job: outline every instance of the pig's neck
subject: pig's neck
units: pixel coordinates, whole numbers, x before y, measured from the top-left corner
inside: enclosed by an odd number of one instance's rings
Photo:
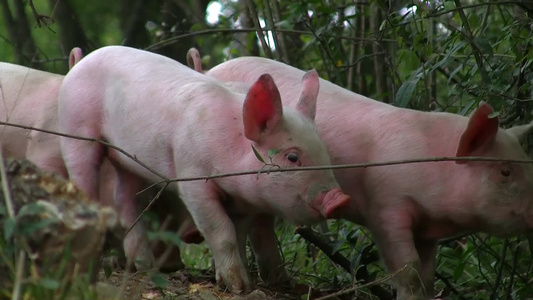
[[[260,191],[265,187],[261,187],[261,182],[267,174],[252,174],[248,175],[233,176],[216,179],[215,180],[218,185],[224,192],[226,198],[231,200],[225,203],[225,207],[231,213],[237,214],[242,213],[271,212],[271,209],[267,201],[263,200]],[[233,147],[227,150],[228,155],[235,156],[235,158],[217,162],[213,160],[213,173],[228,173],[259,170],[265,166],[258,159],[252,151],[252,142],[244,137],[245,136],[241,134],[239,138],[235,138],[232,142]],[[226,164],[227,161],[232,161],[230,165]],[[263,157],[267,157],[263,153]],[[221,166],[224,166],[222,170]]]

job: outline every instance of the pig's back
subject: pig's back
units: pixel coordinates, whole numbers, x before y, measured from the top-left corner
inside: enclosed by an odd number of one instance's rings
[[[199,73],[175,61],[160,55],[125,47],[110,46],[102,48],[90,54],[73,67],[65,79],[60,95],[60,115],[71,119],[68,124],[75,124],[80,119],[79,126],[83,126],[82,120],[92,120],[94,126],[101,126],[100,133],[108,140],[168,176],[174,176],[175,169],[169,161],[161,158],[168,157],[172,145],[179,146],[186,140],[183,151],[179,151],[180,156],[186,156],[188,150],[198,152],[195,143],[202,144],[206,139],[221,138],[225,120],[231,119],[231,126],[242,126],[242,99],[244,95],[234,93],[226,89],[216,80]],[[125,158],[120,160],[126,168],[132,170],[136,168],[136,163]],[[80,96],[76,91],[82,91],[82,97],[72,105],[68,101]],[[144,178],[150,178],[154,175],[142,170]],[[80,114],[84,114],[83,119],[76,116]],[[234,116],[241,122],[235,121]]]

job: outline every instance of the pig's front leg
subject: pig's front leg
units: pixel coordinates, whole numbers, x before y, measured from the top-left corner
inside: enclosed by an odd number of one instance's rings
[[[114,194],[115,206],[119,214],[121,225],[127,230],[133,225],[139,214],[136,201],[136,194],[140,189],[142,185],[142,181],[136,176],[118,166],[116,168],[117,179]],[[128,234],[124,238],[124,250],[126,257],[130,263],[133,261],[137,270],[144,270],[154,266],[155,260],[146,237],[146,233],[143,227],[142,222],[138,222]]]
[[[291,279],[286,271],[282,257],[278,248],[278,241],[275,234],[274,221],[274,217],[269,215],[257,215],[254,219],[250,230],[249,237],[252,248],[256,257],[260,275],[263,281],[269,285],[290,283]]]
[[[403,205],[381,208],[377,216],[369,216],[369,227],[375,238],[375,240],[381,255],[389,271],[395,273],[392,281],[397,291],[397,300],[419,300],[428,299],[423,282],[421,268],[421,262],[414,241],[412,230],[412,215],[406,212]]]
[[[251,290],[251,280],[246,268],[241,258],[241,252],[238,241],[236,230],[232,220],[231,220],[221,202],[218,186],[212,181],[205,182],[200,181],[196,182],[179,182],[179,192],[196,225],[204,237],[213,254],[215,263],[217,284],[221,285],[224,284],[230,291],[235,293],[248,292]]]

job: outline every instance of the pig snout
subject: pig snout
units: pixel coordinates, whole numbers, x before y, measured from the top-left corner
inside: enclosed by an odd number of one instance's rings
[[[336,218],[340,218],[342,214],[340,209],[347,207],[349,202],[351,198],[347,195],[342,192],[340,188],[334,188],[326,192],[316,196],[314,208],[320,212],[322,216],[329,219]]]

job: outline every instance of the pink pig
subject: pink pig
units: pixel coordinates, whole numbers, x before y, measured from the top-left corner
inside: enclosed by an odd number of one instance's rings
[[[57,106],[57,99],[59,88],[64,76],[7,63],[0,63],[0,85],[2,105],[0,109],[0,119],[10,123],[54,131],[58,131]],[[22,159],[26,158],[34,163],[43,170],[54,172],[67,178],[67,172],[63,162],[59,145],[59,136],[51,134],[8,126],[1,126],[0,139],[4,155]],[[69,66],[71,67],[83,57],[80,48],[73,48],[69,57]]]
[[[408,265],[406,271],[395,277],[394,284],[398,291],[398,299],[426,299],[433,296],[433,282],[438,239],[472,231],[481,231],[500,236],[515,234],[533,229],[533,167],[529,164],[471,161],[419,163],[379,167],[335,170],[335,175],[342,188],[351,198],[350,208],[343,210],[345,219],[367,226],[371,231],[388,270],[393,273]],[[532,125],[517,126],[507,130],[499,128],[498,119],[488,117],[494,111],[488,104],[482,103],[469,118],[449,113],[422,112],[399,108],[366,98],[321,79],[316,124],[320,135],[327,145],[333,164],[344,164],[387,161],[446,156],[481,156],[508,159],[528,159],[519,143],[531,129]],[[226,82],[238,81],[250,84],[257,75],[267,72],[272,75],[284,100],[293,101],[300,78],[304,72],[288,65],[259,57],[242,57],[223,63],[208,71],[207,75]],[[272,254],[277,249],[264,245],[259,247],[258,259],[268,254],[267,261],[282,261]],[[264,228],[255,232],[259,241],[273,237],[273,231]]]
[[[58,92],[64,76],[7,63],[0,63],[0,98],[2,106],[0,108],[0,119],[5,122],[59,132],[59,124],[57,114],[57,104]],[[68,174],[62,158],[60,145],[59,136],[37,131],[8,126],[1,126],[0,141],[4,156],[9,156],[21,159],[26,158],[44,170],[56,173],[66,178]],[[185,242],[198,243],[201,239],[186,210],[181,210],[172,216],[172,225],[169,229],[177,231]],[[115,182],[115,171],[107,159],[105,160],[100,171],[101,190],[100,194],[104,196],[100,199],[104,205],[113,205],[113,193]],[[179,248],[173,252],[173,261],[165,261],[161,267],[166,270],[175,270],[183,267],[179,254]],[[82,57],[81,49],[73,48],[69,57],[69,65],[71,69]],[[156,205],[155,212],[161,216],[162,221],[168,215],[162,205]],[[158,244],[154,252],[162,252],[165,248]],[[161,201],[168,199],[168,193],[163,193]],[[151,198],[150,195],[143,195],[139,198]]]
[[[266,159],[268,150],[276,149],[281,152],[271,158],[274,164],[283,167],[326,165],[330,163],[326,148],[318,137],[313,125],[316,97],[318,90],[318,75],[313,71],[303,76],[302,91],[294,110],[282,107],[279,92],[268,74],[259,76],[246,95],[230,91],[217,81],[163,56],[127,47],[113,46],[102,48],[90,54],[74,67],[65,78],[59,94],[59,116],[61,129],[68,134],[105,139],[136,157],[157,172],[169,178],[203,176],[220,173],[259,169],[264,166],[253,153],[252,146]],[[350,199],[340,191],[331,170],[272,173],[179,182],[174,185],[213,253],[216,269],[217,282],[225,284],[232,292],[249,291],[251,283],[245,262],[245,240],[250,220],[255,214],[264,213],[280,215],[297,224],[312,223],[335,215]],[[116,167],[118,176],[115,197],[120,209],[121,220],[129,225],[135,217],[131,209],[137,188],[134,184],[138,177],[151,181],[160,181],[160,177],[124,155],[112,149],[107,149],[100,144],[61,137],[62,151],[71,179],[93,198],[98,199],[98,170],[100,162],[106,154]],[[150,263],[150,254],[143,245],[136,245],[138,249],[137,255]]]

